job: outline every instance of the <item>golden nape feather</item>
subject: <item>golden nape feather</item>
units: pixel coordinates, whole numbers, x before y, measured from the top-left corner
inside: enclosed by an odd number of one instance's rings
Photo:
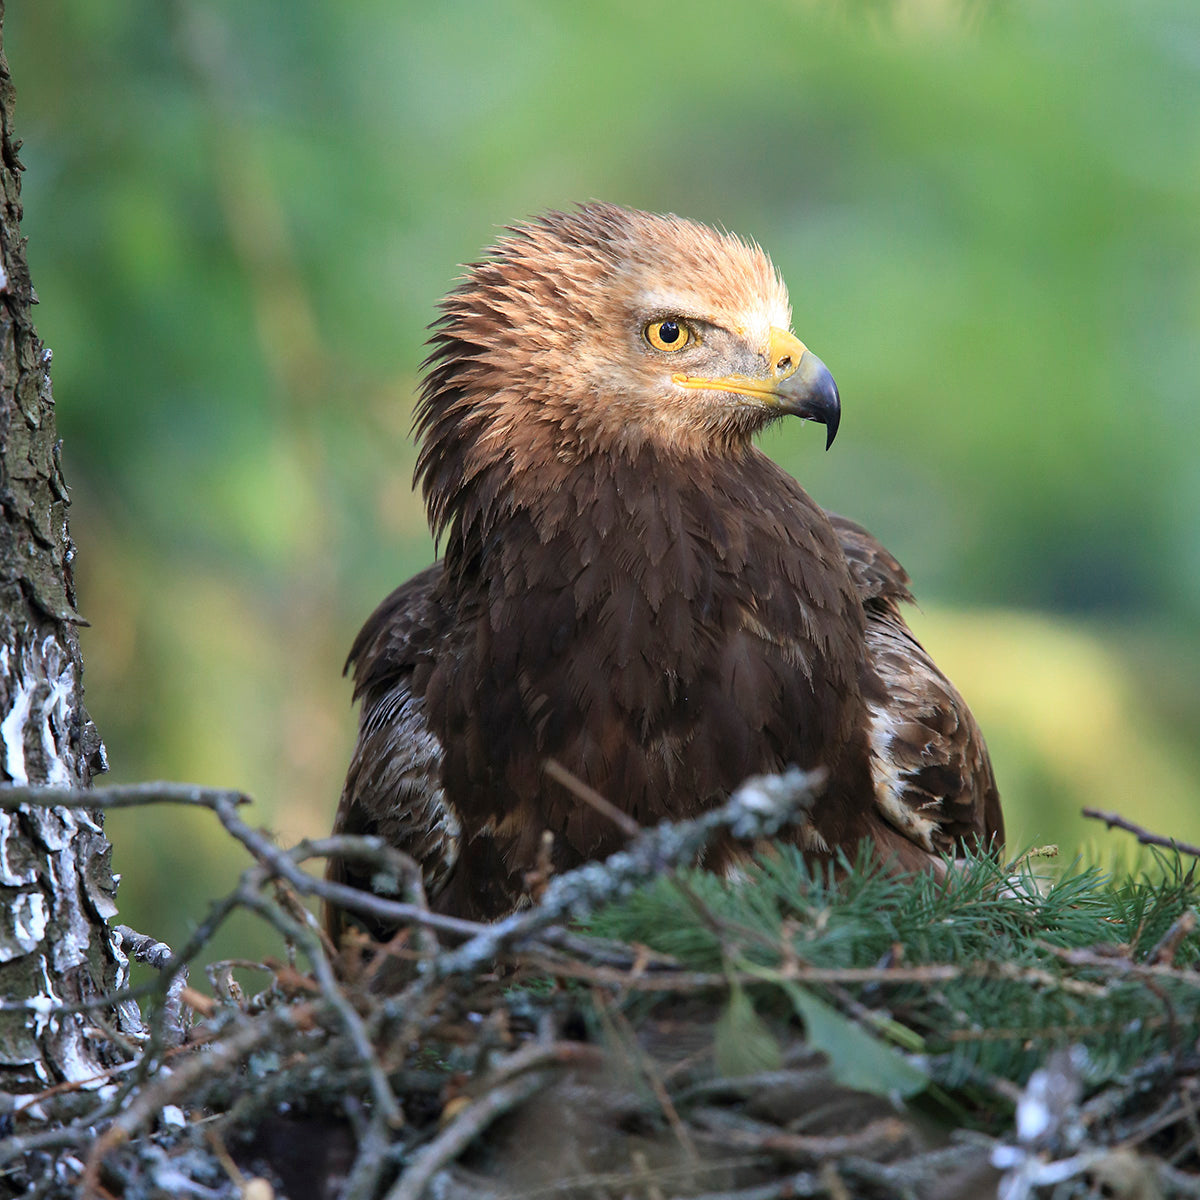
[[[524,902],[548,830],[553,868],[563,870],[619,849],[625,834],[543,770],[551,758],[641,824],[691,815],[724,800],[745,777],[795,766],[825,769],[826,788],[797,838],[807,854],[823,858],[868,838],[896,869],[936,867],[961,847],[998,847],[1004,836],[999,800],[984,740],[964,702],[911,634],[900,612],[910,584],[898,562],[863,528],[826,512],[752,443],[766,424],[788,415],[821,422],[832,442],[841,403],[829,371],[791,331],[791,312],[782,279],[760,248],[692,221],[591,204],[515,227],[475,264],[440,306],[416,419],[420,450],[415,473],[445,556],[391,594],[368,620],[350,652],[361,723],[334,829],[379,835],[421,863],[432,906],[446,913],[491,920]],[[369,887],[369,873],[335,860],[331,876]],[[720,871],[741,852],[726,843],[712,848],[705,864]]]

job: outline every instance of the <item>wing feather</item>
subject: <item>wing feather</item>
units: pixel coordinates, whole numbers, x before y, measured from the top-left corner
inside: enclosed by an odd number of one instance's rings
[[[348,771],[334,826],[334,834],[374,834],[410,856],[421,866],[427,893],[433,897],[443,890],[459,856],[463,822],[442,786],[443,745],[427,722],[425,699],[414,686],[414,676],[428,671],[443,615],[433,597],[442,573],[438,563],[391,593],[366,622],[352,648],[346,669],[354,668],[355,698],[361,702],[358,739]],[[328,878],[369,890],[372,869],[332,857],[327,872]],[[327,926],[335,939],[341,928],[341,913],[331,908],[326,913]]]
[[[904,621],[899,604],[912,601],[907,574],[897,560],[865,529],[842,516],[830,515],[867,613],[866,640],[867,662],[879,684],[865,689],[869,722],[869,741],[876,805],[885,822],[930,853],[954,853],[964,846],[998,847],[1005,837],[997,787],[984,738],[965,701],[936,665]]]

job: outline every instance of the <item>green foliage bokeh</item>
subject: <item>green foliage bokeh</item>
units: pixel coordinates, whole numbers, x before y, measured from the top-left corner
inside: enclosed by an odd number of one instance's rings
[[[725,4],[386,3],[382,0],[38,0],[8,7],[4,40],[17,87],[29,256],[53,372],[73,507],[90,707],[109,746],[115,779],[167,777],[246,788],[284,841],[328,827],[353,729],[340,662],[360,620],[390,587],[427,562],[433,551],[411,480],[408,428],[425,326],[455,275],[508,221],[594,197],[708,220],[759,240],[790,282],[797,333],[830,364],[844,395],[842,434],[828,456],[811,428],[780,428],[766,444],[824,504],[864,521],[906,562],[926,609],[918,628],[969,699],[990,737],[1015,842],[1061,840],[1070,854],[1095,833],[1076,817],[1080,802],[1115,807],[1179,836],[1200,840],[1200,470],[1200,11],[1189,0],[775,1],[732,10]],[[171,940],[243,863],[203,815],[172,812],[111,821],[130,919]]]

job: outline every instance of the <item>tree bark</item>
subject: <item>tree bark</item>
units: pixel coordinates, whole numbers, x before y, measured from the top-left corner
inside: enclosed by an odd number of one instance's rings
[[[3,48],[4,4],[0,1],[0,777],[12,782],[86,788],[93,773],[104,769],[103,748],[84,707],[72,568],[74,552],[67,521],[68,494],[62,473],[49,371],[51,355],[38,338],[31,317],[34,295],[19,229],[21,214],[19,144],[13,133],[13,88]],[[115,913],[115,885],[100,813],[65,806],[51,809],[0,806],[0,995],[0,1092],[25,1093],[59,1081],[80,1081],[95,1075],[106,1059],[107,1039],[98,1035],[90,1015],[54,1013],[54,1007],[110,991],[124,981],[128,962],[113,944],[105,921]]]

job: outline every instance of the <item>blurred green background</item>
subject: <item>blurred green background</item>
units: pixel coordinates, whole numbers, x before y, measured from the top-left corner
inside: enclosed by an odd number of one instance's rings
[[[26,231],[73,492],[88,703],[109,748],[113,780],[166,778],[245,788],[259,800],[253,817],[287,841],[328,830],[354,728],[341,661],[360,622],[385,592],[431,558],[423,510],[412,494],[409,427],[425,326],[455,275],[510,220],[593,197],[689,215],[758,239],[790,281],[797,333],[833,368],[845,405],[835,450],[798,422],[769,436],[766,446],[824,503],[872,527],[909,567],[924,606],[913,622],[972,704],[992,747],[1014,845],[1059,841],[1067,858],[1113,838],[1077,816],[1082,803],[1114,808],[1161,831],[1200,841],[1200,9],[1192,0],[769,2],[734,9],[726,3],[408,3],[386,0],[39,0],[8,5],[4,40],[18,91]],[[124,920],[177,942],[247,861],[205,814],[165,810],[112,816]]]

